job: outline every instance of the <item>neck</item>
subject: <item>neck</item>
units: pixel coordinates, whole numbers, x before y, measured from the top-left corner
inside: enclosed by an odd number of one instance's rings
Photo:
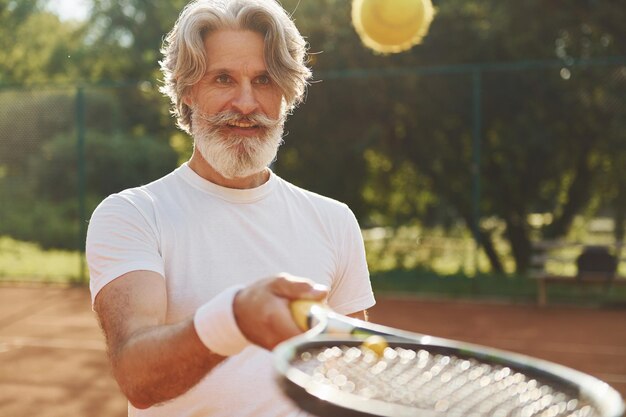
[[[223,176],[218,172],[201,156],[200,152],[194,149],[191,159],[189,161],[189,167],[200,176],[208,181],[223,187],[237,189],[249,189],[258,187],[268,181],[270,173],[268,169],[264,169],[257,173],[245,177],[227,178]]]

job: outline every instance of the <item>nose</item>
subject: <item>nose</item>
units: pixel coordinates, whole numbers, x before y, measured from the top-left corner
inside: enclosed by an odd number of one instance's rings
[[[255,92],[251,83],[247,82],[240,84],[235,96],[231,103],[233,109],[239,112],[244,115],[251,114],[257,111],[259,106],[258,100],[255,95]]]

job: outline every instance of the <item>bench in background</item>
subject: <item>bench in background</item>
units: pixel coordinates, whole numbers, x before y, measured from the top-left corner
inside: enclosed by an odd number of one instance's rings
[[[548,285],[572,285],[586,287],[602,287],[608,291],[613,286],[626,286],[626,279],[615,278],[608,280],[603,276],[599,276],[592,274],[580,274],[577,276],[539,275],[533,277],[537,282],[537,302],[539,306],[546,306],[548,302]]]
[[[532,274],[532,277],[537,280],[537,303],[541,306],[547,305],[548,299],[548,294],[547,287],[552,284],[603,287],[608,291],[613,285],[626,285],[626,280],[617,278],[618,257],[610,253],[608,246],[586,246],[576,260],[577,272],[577,276],[566,276],[549,274],[542,272]]]

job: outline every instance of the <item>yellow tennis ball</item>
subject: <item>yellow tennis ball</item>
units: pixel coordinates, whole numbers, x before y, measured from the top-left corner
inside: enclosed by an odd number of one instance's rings
[[[368,47],[380,53],[395,53],[404,51],[419,43],[426,34],[434,15],[434,11],[431,0],[353,0],[352,7],[352,22],[363,43]]]
[[[376,335],[374,335],[366,338],[362,343],[362,347],[366,348],[374,352],[378,357],[382,357],[386,348],[388,347],[388,343],[384,337]]]

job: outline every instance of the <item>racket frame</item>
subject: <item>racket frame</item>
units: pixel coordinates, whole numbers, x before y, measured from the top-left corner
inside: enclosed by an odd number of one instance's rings
[[[274,366],[277,371],[278,382],[289,396],[307,411],[324,416],[367,416],[400,417],[416,415],[416,408],[372,399],[365,400],[356,394],[345,393],[327,385],[313,380],[307,374],[291,365],[291,361],[303,351],[315,346],[341,345],[350,346],[360,346],[365,338],[372,335],[383,335],[391,347],[402,347],[414,350],[424,349],[430,352],[449,354],[468,359],[473,358],[485,363],[509,367],[513,370],[536,375],[539,380],[555,382],[572,387],[572,391],[580,397],[587,399],[599,410],[601,417],[620,417],[624,415],[626,407],[619,393],[608,384],[590,375],[559,364],[521,354],[488,347],[405,331],[344,316],[321,306],[313,306],[308,317],[310,330],[277,346],[274,351]],[[430,410],[419,410],[419,417],[441,417],[446,414]]]

